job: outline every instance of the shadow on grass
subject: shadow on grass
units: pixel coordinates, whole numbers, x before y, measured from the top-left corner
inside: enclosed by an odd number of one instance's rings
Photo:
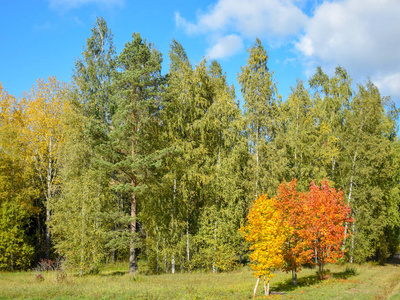
[[[317,276],[318,275],[308,275],[310,276],[302,277],[298,277],[297,283],[298,283],[296,288],[293,284],[292,279],[288,279],[283,282],[278,283],[274,291],[286,291],[284,292],[292,291],[299,287],[301,287],[313,285],[319,282],[320,281]]]
[[[332,277],[338,279],[348,279],[349,277],[357,275],[357,269],[353,267],[346,267],[345,271],[341,272],[331,273]]]
[[[388,258],[386,262],[387,264],[394,265],[399,265],[400,263],[400,259],[396,254],[396,256]]]
[[[298,282],[297,287],[293,285],[292,279],[288,279],[283,282],[278,283],[274,289],[274,291],[279,292],[287,292],[295,290],[297,288],[301,287],[312,286],[322,281],[318,278],[317,274],[314,275],[310,275],[305,277],[298,277],[297,284]],[[327,271],[327,276],[332,277],[336,279],[347,279],[358,274],[356,268],[352,268],[346,267],[345,271],[339,272],[333,272]]]
[[[105,277],[112,276],[122,276],[129,273],[128,271],[113,271],[115,272],[106,273],[102,273],[99,275]]]

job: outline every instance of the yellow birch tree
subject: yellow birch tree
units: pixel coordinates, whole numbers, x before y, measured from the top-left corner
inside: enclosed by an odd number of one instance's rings
[[[60,167],[59,158],[60,147],[64,142],[64,128],[63,115],[68,106],[66,99],[67,89],[66,84],[60,82],[54,77],[49,77],[47,81],[40,79],[37,80],[36,87],[33,86],[30,93],[24,101],[24,109],[26,126],[25,127],[26,131],[24,135],[27,141],[28,150],[34,166],[36,175],[39,179],[41,191],[44,199],[43,204],[46,214],[45,218],[46,222],[45,233],[45,255],[48,259],[50,255],[50,238],[49,223],[51,214],[50,209],[51,202],[60,185],[58,172]]]
[[[29,268],[33,253],[33,249],[26,234],[26,230],[29,219],[34,213],[34,208],[32,205],[32,200],[35,192],[30,183],[32,174],[30,166],[26,161],[26,153],[21,134],[23,126],[21,107],[16,98],[5,91],[0,82],[0,270],[7,270],[24,269]]]
[[[287,222],[284,221],[279,210],[276,209],[276,198],[267,198],[267,195],[260,195],[255,201],[248,215],[246,225],[240,229],[244,236],[245,240],[251,243],[250,249],[253,252],[250,254],[251,266],[254,272],[253,274],[258,277],[254,292],[255,297],[260,278],[264,277],[264,283],[265,295],[269,296],[269,281],[275,275],[271,273],[274,269],[281,268],[284,262],[283,249],[283,245],[292,231],[292,229]]]

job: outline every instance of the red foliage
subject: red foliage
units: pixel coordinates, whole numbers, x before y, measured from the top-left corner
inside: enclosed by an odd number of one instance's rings
[[[305,212],[309,217],[309,222],[307,229],[303,230],[302,235],[309,241],[309,245],[315,252],[320,273],[322,273],[324,264],[331,262],[335,262],[345,254],[341,248],[345,237],[345,224],[353,221],[350,216],[350,205],[344,204],[342,191],[337,191],[329,186],[328,182],[324,179],[321,183],[321,188],[312,182],[308,193],[305,193],[306,201],[304,208]]]
[[[302,265],[310,261],[314,251],[309,248],[309,242],[304,234],[307,229],[310,217],[304,212],[304,208],[306,205],[305,197],[301,197],[302,193],[299,194],[296,189],[297,180],[293,179],[290,183],[284,182],[280,184],[278,191],[278,195],[276,203],[276,207],[281,213],[282,218],[294,229],[284,245],[284,256],[285,262],[282,269],[287,272],[292,271],[296,272],[300,270]]]
[[[345,237],[345,223],[351,223],[350,212],[350,206],[343,203],[343,192],[330,188],[328,182],[324,179],[321,183],[321,188],[312,181],[308,192],[299,192],[296,190],[297,180],[293,179],[290,183],[283,182],[279,187],[276,207],[281,213],[282,218],[294,229],[284,245],[284,255],[285,263],[282,269],[287,272],[292,271],[296,272],[300,270],[301,265],[308,263],[314,263],[313,256],[317,258],[316,260],[319,268],[321,274],[325,263],[334,262],[339,258],[343,257],[344,253],[341,247]]]

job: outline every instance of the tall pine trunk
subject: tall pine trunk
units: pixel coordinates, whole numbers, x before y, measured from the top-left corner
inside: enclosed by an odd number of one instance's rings
[[[136,195],[135,191],[133,191],[131,201],[131,233],[130,250],[129,267],[129,271],[130,275],[136,275],[137,267],[135,247],[136,229],[136,208],[137,202]],[[131,154],[132,156],[132,160],[134,163],[135,153],[135,139],[134,137],[135,131],[133,128],[132,146],[132,150]],[[131,184],[133,189],[135,189],[136,185],[136,181],[135,170],[132,170],[131,179]],[[132,116],[133,124],[135,124],[135,115],[133,112]]]

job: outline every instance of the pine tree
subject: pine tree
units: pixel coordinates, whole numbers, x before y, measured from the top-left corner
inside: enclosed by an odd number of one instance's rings
[[[150,142],[154,125],[157,121],[158,98],[157,98],[161,77],[161,54],[140,37],[140,33],[132,34],[133,41],[127,43],[118,58],[118,66],[121,71],[116,75],[113,87],[116,92],[115,96],[117,107],[113,120],[113,129],[111,133],[111,144],[113,151],[114,168],[119,174],[118,181],[115,185],[115,190],[130,197],[130,230],[131,234],[130,241],[130,253],[129,266],[130,274],[135,275],[137,268],[137,256],[138,230],[137,226],[138,209],[141,200],[146,190],[146,182],[154,162],[153,158],[157,156]]]

